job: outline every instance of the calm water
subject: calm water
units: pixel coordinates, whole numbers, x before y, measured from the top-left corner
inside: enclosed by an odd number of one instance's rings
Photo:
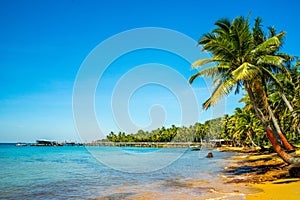
[[[162,190],[184,190],[184,187],[174,187],[179,180],[204,180],[208,181],[215,178],[223,165],[227,162],[232,153],[214,152],[214,159],[206,159],[207,150],[195,151],[186,150],[184,154],[178,159],[166,167],[155,171],[142,173],[130,173],[114,169],[100,162],[84,147],[70,147],[66,146],[62,147],[16,147],[13,145],[0,144],[0,199],[72,199],[86,199],[100,197],[111,197],[111,199],[122,199],[123,195],[129,195],[143,191]],[[178,149],[131,148],[123,148],[128,155],[130,152],[139,153],[148,153],[154,151],[159,151],[160,155],[167,155],[172,151],[177,151]],[[92,151],[103,155],[111,155],[112,158],[120,152],[114,150],[118,147],[91,147]],[[126,163],[120,163],[120,165],[126,165]],[[148,165],[144,161],[143,165]]]

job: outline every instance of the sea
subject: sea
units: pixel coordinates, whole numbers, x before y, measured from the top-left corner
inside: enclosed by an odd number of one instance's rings
[[[207,149],[202,149],[199,151],[192,151],[191,149],[169,148],[150,148],[128,147],[103,147],[97,146],[93,147],[77,146],[22,146],[18,147],[13,144],[0,144],[0,199],[141,199],[153,196],[153,199],[172,199],[168,195],[173,194],[177,195],[191,194],[195,197],[203,197],[204,193],[209,190],[210,182],[218,180],[223,166],[230,161],[230,157],[235,153],[214,151]],[[194,181],[206,183],[206,187],[202,190],[196,189],[189,184]],[[214,157],[210,159],[206,158],[207,152],[212,152]]]

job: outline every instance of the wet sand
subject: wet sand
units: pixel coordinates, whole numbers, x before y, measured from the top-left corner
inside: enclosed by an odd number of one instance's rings
[[[221,178],[211,181],[213,182],[206,182],[202,180],[192,180],[188,181],[184,180],[172,181],[166,183],[162,185],[152,185],[152,187],[147,186],[139,187],[129,187],[119,188],[113,192],[115,193],[105,197],[97,198],[99,200],[122,199],[129,200],[171,200],[183,200],[181,199],[190,200],[223,199],[231,200],[235,200],[246,199],[246,194],[255,194],[261,192],[262,190],[255,187],[240,183],[241,184],[227,184],[219,180],[223,178]]]

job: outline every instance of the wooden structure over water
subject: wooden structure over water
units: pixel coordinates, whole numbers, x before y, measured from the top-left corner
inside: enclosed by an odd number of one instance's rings
[[[85,146],[108,146],[127,147],[145,147],[162,148],[188,148],[193,145],[201,145],[200,143],[182,142],[102,142],[98,141],[96,142],[88,143],[84,143]]]
[[[36,140],[36,143],[33,143],[29,145],[32,146],[83,146],[83,144],[82,143],[68,142],[59,142],[47,140]],[[20,145],[15,145],[18,146]]]

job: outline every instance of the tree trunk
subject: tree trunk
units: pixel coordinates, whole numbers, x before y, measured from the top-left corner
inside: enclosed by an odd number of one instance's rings
[[[273,113],[268,103],[266,101],[267,107],[268,112],[271,117],[273,124],[276,130],[275,132],[272,131],[276,138],[281,140],[285,148],[289,151],[294,151],[294,150],[293,146],[289,143],[283,134],[278,124],[278,122]],[[248,84],[247,88],[248,87],[247,91],[249,95],[251,104],[252,104],[258,117],[259,117],[263,124],[267,124],[266,119],[263,115],[263,114],[258,107],[255,101],[255,98],[252,91],[251,87]]]
[[[292,114],[292,115],[295,119],[297,116],[297,114],[295,113],[293,108],[291,104],[286,97],[285,94],[280,91],[279,92],[278,90],[279,94],[287,106],[289,110]],[[300,129],[298,126],[297,129],[298,133],[300,133]],[[295,132],[294,134],[294,139],[295,137]]]
[[[255,146],[253,147],[258,147],[257,143],[256,145],[255,142],[253,140],[251,135],[253,134],[249,132],[247,132],[247,134],[252,145],[252,147]]]
[[[286,150],[290,151],[294,151],[294,147],[289,143],[284,135],[281,130],[279,126],[278,121],[275,116],[272,110],[271,109],[269,104],[267,105],[269,114],[270,115],[274,126],[276,130],[278,135],[282,142],[284,147],[285,147]]]
[[[278,90],[279,94],[285,103],[288,108],[291,113],[292,111],[294,118],[296,114],[297,113],[293,113],[293,107],[292,106],[284,94],[280,91],[279,92]]]
[[[274,134],[272,130],[268,129],[266,129],[266,131],[268,138],[277,154],[286,162],[290,164],[300,164],[300,158],[294,157],[284,151],[279,144],[274,136]]]
[[[263,114],[259,108],[258,107],[256,101],[255,103],[255,98],[253,93],[251,87],[247,81],[245,85],[250,99],[250,101],[257,115],[261,121],[264,127],[267,134],[267,136],[277,154],[286,162],[290,164],[300,164],[300,159],[296,157],[294,157],[286,153],[281,147],[277,141],[277,140],[274,133],[269,126],[267,120],[263,115]]]

